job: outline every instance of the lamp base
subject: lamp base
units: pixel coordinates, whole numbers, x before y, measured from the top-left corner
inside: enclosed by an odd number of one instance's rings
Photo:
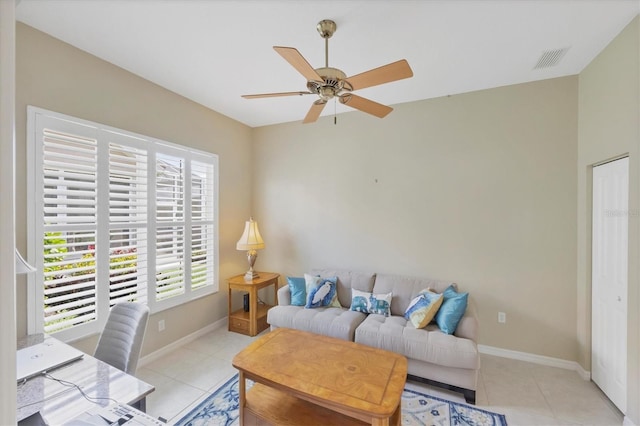
[[[251,281],[259,277],[259,274],[256,272],[252,270],[250,270],[245,273],[244,278],[245,281]]]
[[[255,263],[255,261],[257,257],[257,252],[255,249],[251,249],[247,251],[247,258],[249,265],[249,269],[246,273],[244,277],[245,282],[246,281],[251,281],[259,277],[258,273],[253,270],[253,267]]]

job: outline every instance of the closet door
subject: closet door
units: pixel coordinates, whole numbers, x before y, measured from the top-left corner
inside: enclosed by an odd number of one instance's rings
[[[622,412],[626,412],[627,376],[627,288],[628,266],[628,192],[629,185],[628,158],[623,158],[593,168],[592,277],[592,379]]]

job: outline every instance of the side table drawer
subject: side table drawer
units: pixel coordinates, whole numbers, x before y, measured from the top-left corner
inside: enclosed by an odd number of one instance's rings
[[[247,334],[249,333],[249,321],[247,320],[241,319],[234,317],[230,317],[229,321],[229,330],[232,331]]]

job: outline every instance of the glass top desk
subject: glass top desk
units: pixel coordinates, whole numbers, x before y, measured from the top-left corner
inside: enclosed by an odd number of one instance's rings
[[[51,371],[50,376],[78,385],[89,397],[98,398],[95,403],[84,398],[77,388],[65,386],[58,382],[40,375],[30,379],[25,383],[17,383],[17,420],[19,421],[39,411],[46,422],[53,425],[63,423],[99,405],[108,406],[115,401],[135,407],[142,411],[146,411],[146,396],[155,390],[154,386],[138,379],[89,355],[85,354],[81,359]],[[44,338],[44,334],[35,334],[24,337],[17,342],[17,350],[42,342]]]

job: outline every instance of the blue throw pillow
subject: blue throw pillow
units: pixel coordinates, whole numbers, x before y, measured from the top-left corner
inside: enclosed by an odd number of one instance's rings
[[[291,297],[291,305],[298,306],[304,306],[306,303],[306,290],[305,279],[302,277],[287,277],[287,282],[289,286]]]
[[[337,289],[337,278],[334,277],[330,278],[324,278],[307,274],[305,274],[306,293],[307,293],[305,308],[313,308],[329,306],[336,295]]]
[[[453,334],[455,331],[459,322],[465,313],[468,301],[468,293],[460,293],[456,292],[453,286],[449,286],[443,293],[444,299],[435,317],[436,322],[441,331],[447,334]]]

